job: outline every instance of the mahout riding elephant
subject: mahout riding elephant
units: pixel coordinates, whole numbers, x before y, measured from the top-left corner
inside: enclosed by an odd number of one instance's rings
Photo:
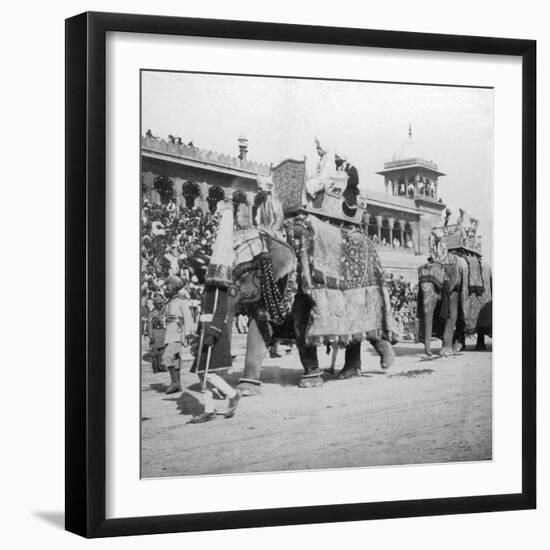
[[[417,314],[420,321],[420,341],[424,340],[425,351],[428,356],[432,356],[431,345],[431,335],[442,340],[441,356],[448,356],[461,347],[465,347],[465,335],[477,332],[476,351],[485,349],[485,335],[492,336],[492,275],[490,266],[476,255],[448,253],[444,258],[429,262],[419,268],[419,281]]]
[[[255,395],[261,392],[261,368],[269,345],[276,339],[295,340],[304,372],[299,385],[304,388],[318,387],[323,384],[322,371],[319,367],[317,355],[317,345],[324,343],[320,340],[312,342],[306,337],[315,303],[311,296],[305,292],[299,274],[296,249],[281,239],[261,231],[261,245],[257,241],[258,230],[248,230],[249,240],[246,232],[240,232],[241,246],[236,245],[237,255],[239,249],[245,250],[244,257],[237,258],[233,273],[233,282],[227,294],[228,304],[226,322],[230,322],[237,311],[247,314],[250,320],[247,339],[244,372],[238,387],[243,395]],[[380,365],[385,370],[394,362],[394,354],[390,343],[374,332],[355,339],[350,338],[345,350],[345,364],[339,375],[340,379],[361,375],[361,340],[366,337],[380,355]],[[332,345],[340,345],[335,341]]]

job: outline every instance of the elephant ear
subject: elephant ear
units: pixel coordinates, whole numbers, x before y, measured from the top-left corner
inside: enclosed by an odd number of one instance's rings
[[[438,293],[441,292],[442,287],[446,277],[446,273],[444,268],[441,264],[437,263],[429,263],[420,267],[418,273],[419,284],[419,288],[422,283],[429,283],[433,284],[435,289]]]
[[[295,252],[290,245],[278,239],[273,238],[269,236],[270,237],[266,237],[267,244],[272,264],[275,280],[279,280],[293,272],[295,272],[297,268],[297,261]]]

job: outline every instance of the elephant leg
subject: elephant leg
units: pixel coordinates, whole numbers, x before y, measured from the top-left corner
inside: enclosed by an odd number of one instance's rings
[[[450,311],[449,318],[445,322],[445,326],[443,336],[443,345],[440,354],[441,356],[446,357],[453,354],[453,337],[455,330],[458,311],[458,302],[459,296],[458,292],[452,292],[450,299]]]
[[[345,351],[345,360],[344,365],[338,376],[338,378],[344,379],[361,376],[361,342],[354,342],[346,346]]]
[[[454,353],[457,353],[461,351],[466,349],[466,345],[465,340],[466,339],[464,331],[456,331],[456,329],[453,338],[453,349]]]
[[[477,340],[475,348],[476,351],[484,351],[486,350],[485,339],[485,332],[483,329],[479,329],[477,333]]]
[[[369,341],[378,353],[380,357],[380,367],[385,370],[392,366],[395,360],[395,354],[392,345],[386,340],[378,338],[370,338]]]
[[[433,324],[433,318],[437,302],[441,298],[436,293],[432,283],[422,283],[421,286],[422,298],[422,302],[421,306],[423,309],[424,324],[423,328],[424,336],[424,344],[425,352],[428,357],[432,357],[431,343]]]
[[[296,338],[296,344],[298,349],[301,362],[304,369],[304,373],[298,387],[305,388],[319,387],[323,385],[322,371],[319,367],[317,352],[317,346],[306,344],[306,330],[309,313],[309,308],[306,301],[303,297],[297,296],[294,306],[294,327]]]
[[[253,318],[249,325],[248,331],[244,373],[237,387],[241,392],[242,396],[249,396],[261,394],[261,384],[260,379],[261,369],[267,348],[256,322]]]
[[[318,347],[301,343],[298,346],[299,354],[301,362],[304,368],[304,373],[301,380],[298,387],[305,388],[319,387],[323,385],[322,371],[319,367],[317,352],[317,348]]]

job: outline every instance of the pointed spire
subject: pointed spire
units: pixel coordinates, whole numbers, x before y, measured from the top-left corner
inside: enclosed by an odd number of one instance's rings
[[[412,138],[412,130],[411,123],[409,123],[409,127],[408,132],[409,139]]]

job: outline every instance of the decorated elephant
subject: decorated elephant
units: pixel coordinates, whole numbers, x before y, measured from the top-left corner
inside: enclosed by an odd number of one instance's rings
[[[289,221],[286,227],[289,242],[269,233],[252,228],[235,232],[233,243],[235,255],[232,279],[228,292],[227,321],[238,312],[246,313],[250,319],[245,360],[244,374],[239,383],[239,388],[244,396],[261,393],[261,369],[267,348],[277,339],[295,340],[304,372],[299,387],[308,388],[322,386],[323,380],[317,357],[317,346],[326,343],[345,346],[345,364],[338,377],[347,378],[361,375],[361,340],[368,339],[380,356],[380,365],[384,370],[394,362],[394,355],[391,344],[397,340],[391,329],[391,313],[388,294],[377,252],[361,229],[345,229],[346,239],[342,238],[341,229],[333,225],[328,229],[334,233],[323,242],[313,242],[321,229],[317,222],[302,216]],[[333,265],[320,266],[313,258],[330,252],[324,249],[327,239],[339,247],[331,253],[341,265],[336,266],[341,278],[337,280]]]
[[[435,260],[419,267],[419,280],[417,313],[420,323],[420,340],[424,342],[426,355],[431,356],[431,337],[440,338],[443,342],[440,355],[448,356],[465,344],[465,335],[477,332],[477,341],[476,350],[485,349],[485,335],[492,336],[492,275],[490,266],[475,254],[446,252],[435,256]]]

